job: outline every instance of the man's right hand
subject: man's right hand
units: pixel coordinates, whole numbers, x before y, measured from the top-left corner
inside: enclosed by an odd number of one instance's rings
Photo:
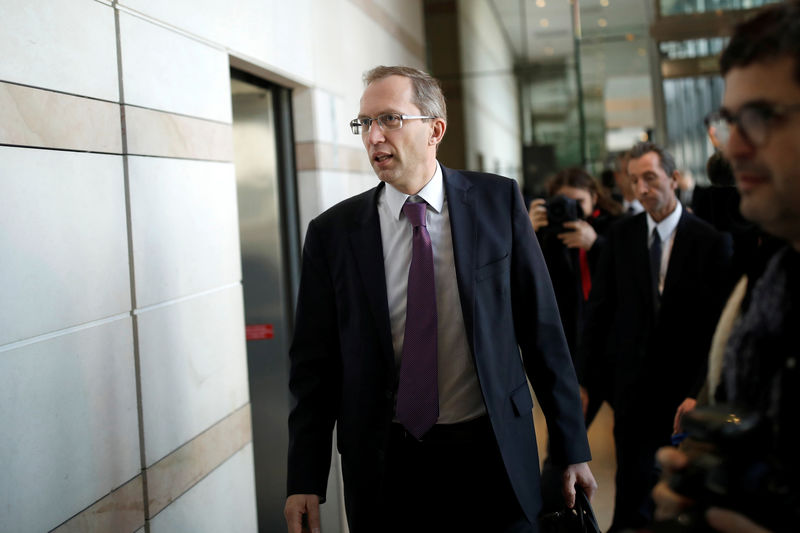
[[[321,529],[320,524],[319,496],[315,494],[294,494],[287,497],[284,513],[287,523],[288,533],[320,533]],[[307,528],[303,528],[303,515],[307,515]]]

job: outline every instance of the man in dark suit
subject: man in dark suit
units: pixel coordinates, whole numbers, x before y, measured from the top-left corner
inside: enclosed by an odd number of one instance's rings
[[[702,384],[711,337],[728,288],[723,282],[730,254],[725,238],[710,226],[682,208],[675,195],[678,175],[671,155],[652,143],[638,143],[631,152],[628,172],[645,212],[622,220],[610,228],[592,287],[581,348],[585,366],[580,372],[583,390],[601,391],[614,409],[615,421],[614,429],[617,463],[615,511],[611,531],[642,528],[650,520],[653,504],[648,494],[657,480],[653,455],[659,446],[669,443],[676,411],[682,405],[685,409]],[[597,383],[596,376],[610,376],[611,382]]]
[[[439,83],[422,71],[405,67],[378,67],[367,73],[359,117],[350,123],[354,133],[360,134],[374,170],[383,183],[330,209],[311,222],[306,235],[294,341],[291,348],[290,388],[295,402],[289,418],[290,438],[286,515],[289,531],[299,533],[304,514],[312,531],[319,526],[319,503],[325,500],[334,423],[342,465],[346,509],[350,531],[539,531],[536,522],[540,507],[539,468],[527,375],[547,417],[552,456],[563,467],[565,501],[574,504],[576,482],[591,496],[597,487],[586,462],[590,457],[580,409],[579,392],[547,272],[516,182],[498,176],[447,169],[436,162],[436,149],[446,130],[446,111]]]

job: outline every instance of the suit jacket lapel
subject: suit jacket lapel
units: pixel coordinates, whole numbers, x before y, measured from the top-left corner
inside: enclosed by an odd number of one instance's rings
[[[653,291],[653,284],[651,276],[649,251],[648,244],[648,229],[646,213],[636,215],[640,219],[634,228],[634,233],[633,237],[630,241],[634,260],[633,265],[637,282],[636,284],[644,295],[644,299],[646,304],[645,308],[651,310],[655,314],[655,303]]]
[[[662,296],[662,302],[664,295],[668,297],[671,292],[675,290],[672,286],[681,278],[681,272],[685,265],[691,248],[691,233],[687,233],[686,228],[688,222],[687,217],[687,211],[684,209],[681,215],[677,226],[668,264],[664,289]]]
[[[474,259],[477,237],[475,219],[475,208],[470,191],[472,184],[459,172],[442,166],[444,184],[450,220],[455,266],[463,317],[470,347],[472,347],[473,317],[474,299]]]
[[[367,201],[363,202],[353,219],[349,235],[351,246],[364,288],[366,297],[381,340],[381,348],[392,370],[394,367],[394,356],[388,307],[387,294],[380,224],[377,209],[377,197],[384,186],[382,182],[375,189],[373,194],[366,197]]]

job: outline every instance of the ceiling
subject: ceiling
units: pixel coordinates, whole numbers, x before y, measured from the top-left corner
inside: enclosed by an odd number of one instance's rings
[[[582,44],[599,43],[614,41],[641,42],[647,38],[649,27],[648,1],[642,0],[489,0],[507,35],[509,41],[519,61],[533,63],[573,56],[573,31],[572,14],[574,7],[573,2],[577,2],[579,7]]]

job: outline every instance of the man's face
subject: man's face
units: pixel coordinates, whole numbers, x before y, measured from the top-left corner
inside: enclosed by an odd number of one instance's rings
[[[384,130],[375,121],[367,133],[362,133],[362,139],[374,170],[379,179],[407,194],[416,194],[432,176],[435,170],[436,145],[444,132],[444,121],[440,119],[428,120],[413,119],[403,121],[402,128],[395,130]],[[393,113],[412,115],[422,114],[417,106],[412,103],[413,89],[411,79],[394,75],[373,82],[365,90],[361,99],[359,117],[375,118],[382,114]]]
[[[655,152],[648,152],[641,157],[629,160],[628,173],[637,198],[652,218],[658,222],[662,220],[674,210],[677,200],[674,192],[677,186],[676,175],[668,176],[661,166],[659,155]]]
[[[761,226],[765,231],[793,242],[797,246],[800,242],[800,113],[789,113],[782,117],[778,117],[767,124],[768,133],[765,141],[759,146],[755,146],[744,137],[738,126],[732,126],[729,140],[723,148],[724,155],[731,163],[741,197],[740,210],[745,217]],[[744,104],[761,103],[780,106],[800,104],[800,86],[794,78],[795,62],[789,56],[765,63],[754,63],[748,66],[730,70],[725,78],[726,86],[722,106],[735,115]]]

